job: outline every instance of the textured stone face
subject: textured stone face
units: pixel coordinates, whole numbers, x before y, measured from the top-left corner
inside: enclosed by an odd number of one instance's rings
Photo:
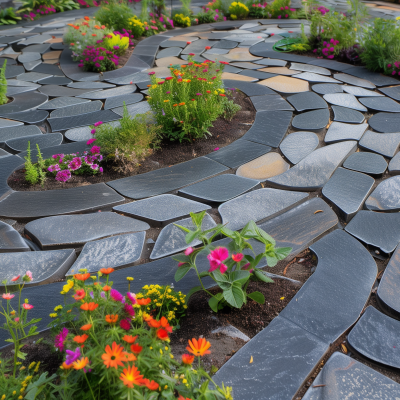
[[[384,156],[389,157],[393,157],[397,150],[400,144],[400,132],[394,133],[378,133],[368,130],[361,139],[359,143],[362,148],[373,151]]]
[[[387,163],[383,157],[377,154],[368,152],[356,152],[346,159],[343,165],[346,168],[360,172],[366,173],[370,175],[380,175],[384,173],[387,167]]]
[[[363,97],[358,100],[362,103],[362,104],[370,110],[377,111],[387,112],[398,113],[400,112],[400,104],[393,100],[389,98],[385,97],[381,98],[382,97]]]
[[[29,247],[17,231],[8,224],[4,222],[0,221],[0,253],[15,252],[21,252],[30,251]]]
[[[258,82],[262,85],[264,85],[278,92],[285,93],[294,93],[305,92],[309,90],[309,85],[307,81],[301,80],[294,78],[282,76],[277,76]]]
[[[239,167],[236,172],[236,175],[247,178],[254,179],[259,181],[263,181],[269,178],[280,174],[288,170],[290,166],[278,153],[269,153],[249,162]]]
[[[328,108],[328,106],[324,100],[318,95],[312,92],[304,92],[306,93],[301,93],[288,97],[289,103],[293,105],[296,109],[299,112],[307,110],[319,109]]]
[[[400,211],[400,176],[396,176],[385,180],[379,184],[368,198],[366,202],[366,208],[375,211],[387,211],[391,212]]]
[[[375,85],[372,83],[364,79],[358,78],[357,77],[342,73],[338,73],[340,74],[334,74],[334,78],[339,80],[342,82],[347,83],[351,85],[358,86],[364,88],[371,89],[375,89]]]
[[[343,107],[337,106],[332,106],[332,109],[334,113],[334,121],[349,123],[354,123],[361,124],[365,119],[364,115],[358,111],[351,109]]]
[[[337,93],[333,94],[327,94],[323,96],[324,98],[328,103],[342,107],[354,109],[359,111],[366,112],[367,108],[360,104],[356,97],[350,94],[344,93]]]
[[[318,137],[315,133],[311,132],[293,132],[284,139],[280,145],[280,148],[283,154],[291,163],[296,164],[308,155],[315,150],[319,143]]]
[[[324,139],[325,143],[330,143],[347,140],[360,140],[362,136],[368,127],[368,124],[347,124],[334,121],[329,127]]]

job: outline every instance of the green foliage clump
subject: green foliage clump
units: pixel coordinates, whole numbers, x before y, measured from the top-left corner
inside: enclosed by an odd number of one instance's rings
[[[191,20],[189,16],[185,16],[184,14],[175,14],[173,18],[173,21],[176,26],[185,27],[190,27],[191,25]]]
[[[143,22],[135,15],[129,19],[128,22],[128,28],[126,29],[130,30],[133,37],[137,39],[141,37],[145,31],[145,26]]]
[[[201,11],[195,16],[198,21],[199,24],[210,23],[214,23],[215,21],[216,12],[213,9],[209,8],[211,9]]]
[[[124,54],[127,49],[129,45],[129,38],[128,36],[124,36],[117,34],[112,33],[104,37],[102,45],[106,50],[111,51],[119,56]]]
[[[38,179],[41,185],[43,186],[46,179],[45,162],[43,158],[38,144],[36,144],[38,157],[37,167],[38,175]]]
[[[249,13],[249,9],[248,8],[244,3],[238,2],[232,2],[228,10],[228,12],[230,16],[233,20],[239,19],[243,19],[247,17]]]
[[[4,60],[3,66],[4,67],[0,68],[0,105],[7,103],[8,99],[6,95],[7,93],[7,81],[5,75],[7,60]]]
[[[16,24],[19,20],[23,19],[17,15],[13,7],[8,7],[10,8],[6,8],[0,9],[0,25],[5,25]]]
[[[25,155],[25,177],[26,181],[33,185],[39,182],[39,175],[38,171],[36,167],[31,161],[31,155],[30,142],[28,142],[27,155],[26,157]]]
[[[109,28],[119,31],[123,32],[123,29],[129,29],[129,21],[134,15],[134,14],[130,7],[124,3],[110,2],[109,4],[103,5],[99,8],[95,15],[95,20],[99,22],[100,24],[105,25]]]

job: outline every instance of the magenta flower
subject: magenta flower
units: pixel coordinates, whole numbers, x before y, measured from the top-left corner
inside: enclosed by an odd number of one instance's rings
[[[60,171],[60,166],[57,164],[53,165],[50,165],[47,170],[50,172],[53,172]]]
[[[115,289],[111,289],[110,293],[111,297],[114,301],[120,302],[124,302],[124,297],[120,292]]]
[[[192,254],[194,250],[193,247],[188,247],[184,252],[185,255],[187,256],[191,254],[191,252]]]
[[[96,127],[101,125],[104,123],[101,121],[97,121],[99,122],[94,123],[95,128]]]
[[[92,138],[87,141],[87,145],[89,145],[96,141],[98,139],[94,138]]]
[[[73,171],[78,170],[82,165],[82,161],[80,157],[74,157],[70,163],[68,165],[69,169]]]
[[[69,350],[67,348],[66,352],[67,354],[65,363],[67,364],[65,365],[70,365],[78,359],[80,358],[80,349],[78,346],[75,351]]]
[[[219,149],[219,147],[216,147],[216,149],[215,147],[213,151],[218,151]]]
[[[103,168],[101,166],[99,169],[100,174],[101,173],[103,173]]]
[[[132,305],[131,305],[127,303],[125,303],[124,307],[124,311],[129,315],[132,317],[135,316],[135,311]]]
[[[90,151],[91,151],[92,154],[99,154],[100,152],[100,146],[93,146]]]
[[[55,179],[61,182],[65,182],[69,180],[71,177],[71,172],[68,170],[63,170],[58,172],[57,172]]]
[[[224,247],[218,247],[210,253],[207,257],[210,263],[210,267],[209,272],[211,272],[219,268],[220,272],[223,274],[227,270],[227,266],[222,263],[229,257],[229,253],[228,250]]]
[[[151,72],[149,72],[148,75],[154,75],[156,73],[153,71]]]
[[[92,129],[91,132],[91,134],[95,135],[94,134],[96,133],[96,129]]]
[[[127,291],[127,296],[129,300],[130,300],[132,304],[136,304],[137,303],[136,296],[134,293],[128,292]]]
[[[97,170],[99,166],[98,164],[93,164],[90,166],[92,168],[90,169]]]
[[[63,351],[64,349],[64,343],[66,339],[69,332],[67,328],[63,327],[63,328],[60,333],[55,336],[55,346],[59,351]]]

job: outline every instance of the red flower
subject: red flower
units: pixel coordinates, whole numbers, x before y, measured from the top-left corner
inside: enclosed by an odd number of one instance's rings
[[[142,351],[143,347],[137,344],[132,344],[130,347],[132,352],[136,354],[138,354]]]
[[[78,300],[82,300],[85,296],[86,294],[84,289],[80,289],[78,290],[77,290],[75,295],[73,296],[75,300],[80,301]]]
[[[154,381],[150,381],[150,380],[145,378],[145,379],[142,380],[143,383],[148,389],[153,391],[158,389],[159,388],[159,384],[158,383]]]
[[[166,81],[171,80],[174,78],[172,77],[166,77],[165,80],[168,80]]]
[[[157,337],[161,340],[167,340],[168,338],[168,332],[164,329],[158,329],[157,332]]]
[[[235,262],[239,262],[243,259],[244,255],[241,253],[237,253],[239,254],[232,254],[232,258]]]
[[[205,49],[208,50],[212,48],[210,46],[206,46]]]
[[[194,359],[194,355],[184,354],[182,356],[182,361],[184,364],[191,365],[193,363]]]
[[[124,319],[120,321],[120,327],[125,330],[130,330],[131,326],[130,321],[128,319]]]

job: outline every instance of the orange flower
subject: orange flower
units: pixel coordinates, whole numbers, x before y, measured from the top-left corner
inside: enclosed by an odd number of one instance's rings
[[[75,273],[74,278],[78,280],[85,281],[90,277],[90,273],[87,273],[83,274],[76,274]]]
[[[67,365],[64,361],[63,364],[59,367],[63,369],[65,369],[63,370],[69,369],[73,367],[73,364]]]
[[[86,293],[84,289],[80,289],[78,290],[77,290],[75,295],[73,296],[75,300],[80,301],[78,300],[82,300],[85,297]]]
[[[127,361],[133,361],[137,360],[137,358],[134,354],[127,352],[124,353],[127,358]]]
[[[168,332],[164,329],[158,329],[156,335],[157,333],[157,337],[161,340],[167,340],[168,338]]]
[[[188,341],[190,345],[186,348],[188,351],[196,356],[202,356],[205,354],[209,354],[212,352],[208,350],[211,346],[211,343],[209,342],[204,338],[199,338],[197,341],[194,337],[193,339]]]
[[[111,287],[107,285],[106,285],[101,289],[105,292],[107,292],[111,290]]]
[[[185,398],[181,395],[179,395],[178,400],[193,400],[189,398]]]
[[[113,315],[115,314],[108,314],[110,315],[106,315],[105,319],[107,323],[113,324],[117,322],[119,317],[118,316],[117,314]]]
[[[130,347],[132,352],[136,354],[138,354],[142,351],[143,347],[137,344],[132,344]]]
[[[186,68],[188,66],[186,65],[181,65],[182,68]]]
[[[70,46],[74,46],[75,44],[74,43],[70,43]]]
[[[184,364],[191,365],[193,363],[194,359],[194,355],[184,354],[182,356],[182,361]]]
[[[83,31],[82,36],[85,36],[86,34],[86,32],[84,32]]]
[[[98,304],[93,302],[89,302],[91,303],[83,303],[80,307],[82,310],[87,311],[94,311],[98,306]]]
[[[101,28],[104,29],[107,27],[105,25],[101,25]]]
[[[144,305],[148,305],[151,301],[151,299],[149,298],[145,298],[147,299],[137,299],[137,303],[142,306]]]
[[[149,379],[143,379],[143,383],[148,389],[153,391],[158,389],[159,388],[159,384],[158,383],[154,381],[150,381]]]
[[[113,271],[114,273],[114,269],[112,268],[101,268],[100,271],[103,275],[107,275],[112,273]]]
[[[174,104],[173,107],[177,107],[178,105],[179,104]]]
[[[73,340],[77,343],[81,343],[80,344],[85,342],[89,336],[86,334],[85,334],[81,336],[75,336]]]
[[[89,362],[88,357],[84,357],[76,361],[72,364],[75,370],[79,370],[84,368]]]
[[[163,327],[165,330],[171,333],[172,332],[172,328],[169,324],[167,318],[166,319],[163,315],[159,321],[156,320],[151,318],[150,320],[146,321],[150,327],[157,328]]]
[[[92,34],[93,37],[96,37],[98,35],[96,34]]]
[[[138,336],[125,335],[125,336],[121,339],[128,343],[130,344],[134,343]]]
[[[87,22],[88,21],[91,19],[87,16],[84,16],[84,18]]]
[[[179,103],[179,106],[181,106],[185,105],[185,102],[181,102],[183,103]]]
[[[100,26],[96,25],[94,25],[94,28],[99,29],[100,29]]]
[[[89,330],[92,326],[92,324],[87,324],[83,325],[80,329],[84,331],[85,331]]]
[[[133,388],[134,385],[140,386],[142,385],[143,375],[140,375],[140,371],[134,366],[128,366],[128,368],[123,369],[123,371],[120,376],[120,378],[123,382],[123,384],[129,388]]]
[[[102,357],[104,364],[108,368],[112,367],[116,369],[119,367],[117,366],[123,366],[123,362],[127,361],[126,360],[124,349],[122,346],[116,344],[115,340],[112,345],[111,349],[109,345],[106,346],[105,351],[106,353],[103,354]]]

